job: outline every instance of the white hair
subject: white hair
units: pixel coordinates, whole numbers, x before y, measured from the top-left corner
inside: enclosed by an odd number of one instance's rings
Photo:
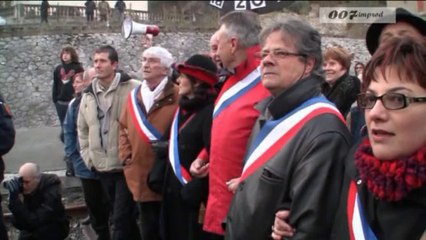
[[[29,174],[33,177],[39,178],[41,174],[39,166],[36,164],[31,162],[27,162],[20,167],[19,171],[19,175]]]
[[[166,49],[162,47],[156,46],[146,49],[143,53],[143,55],[148,54],[150,54],[160,59],[160,63],[164,66],[168,68],[171,68],[172,65],[174,60],[172,54]]]

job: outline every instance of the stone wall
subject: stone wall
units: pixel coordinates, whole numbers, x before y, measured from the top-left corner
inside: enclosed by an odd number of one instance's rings
[[[84,66],[88,66],[91,61],[91,54],[96,47],[103,44],[109,44],[115,47],[119,54],[120,68],[126,71],[137,71],[140,66],[140,56],[143,49],[140,42],[140,37],[133,36],[126,41],[117,33],[109,33],[99,34],[51,35],[46,35],[15,37],[0,37],[0,90],[10,104],[15,117],[16,128],[30,128],[42,126],[53,126],[59,124],[54,106],[51,100],[51,93],[53,69],[60,61],[58,54],[63,47],[69,45],[75,47],[78,51],[80,59]],[[194,53],[206,52],[208,48],[208,43],[211,33],[166,32],[160,33],[159,37],[154,38],[154,45],[160,45],[169,49],[178,61],[182,61]],[[363,39],[325,38],[323,40],[323,47],[337,43],[347,48],[356,55],[354,59],[366,62],[369,56]]]

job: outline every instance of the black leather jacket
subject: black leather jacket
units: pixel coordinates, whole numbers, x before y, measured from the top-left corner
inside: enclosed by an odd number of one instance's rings
[[[339,197],[343,175],[343,160],[350,148],[350,134],[343,121],[333,114],[321,114],[308,121],[287,144],[264,165],[238,185],[227,219],[226,232],[226,239],[239,240],[259,240],[270,239],[271,231],[277,209],[289,209],[291,213],[288,222],[297,230],[293,239],[329,239]],[[263,122],[272,118],[277,119],[293,110],[307,100],[321,95],[319,86],[321,79],[309,77],[301,80],[275,98],[267,100],[259,104],[262,114],[258,119],[254,127],[252,136],[257,135]],[[254,144],[252,138],[249,145]]]

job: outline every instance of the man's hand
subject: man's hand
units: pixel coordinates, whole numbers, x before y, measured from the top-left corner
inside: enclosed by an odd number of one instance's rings
[[[18,196],[20,192],[20,184],[19,179],[18,177],[14,177],[8,181],[6,186],[9,191],[9,203],[13,202],[18,199]]]
[[[201,178],[207,176],[209,171],[209,163],[203,160],[204,159],[196,158],[198,159],[194,160],[190,167],[190,173],[195,177]]]
[[[275,215],[274,225],[272,227],[272,232],[271,237],[275,240],[281,240],[285,238],[286,237],[292,237],[294,234],[296,230],[286,222],[290,214],[290,210],[279,210]]]
[[[228,190],[234,193],[235,193],[236,190],[239,184],[240,180],[240,178],[234,178],[226,182],[226,184],[228,188]]]

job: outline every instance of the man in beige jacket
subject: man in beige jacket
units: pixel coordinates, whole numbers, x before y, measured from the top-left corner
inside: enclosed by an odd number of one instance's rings
[[[140,239],[139,232],[134,214],[135,210],[135,204],[133,200],[132,195],[127,186],[126,180],[123,173],[123,166],[118,158],[118,120],[126,98],[128,93],[134,88],[140,84],[140,82],[132,79],[126,74],[117,71],[118,63],[118,55],[115,49],[110,46],[102,46],[95,51],[93,59],[95,69],[97,74],[91,85],[83,92],[77,124],[81,155],[88,168],[99,173],[101,183],[106,191],[110,201],[112,214],[111,219],[114,228],[112,240],[131,239]]]

